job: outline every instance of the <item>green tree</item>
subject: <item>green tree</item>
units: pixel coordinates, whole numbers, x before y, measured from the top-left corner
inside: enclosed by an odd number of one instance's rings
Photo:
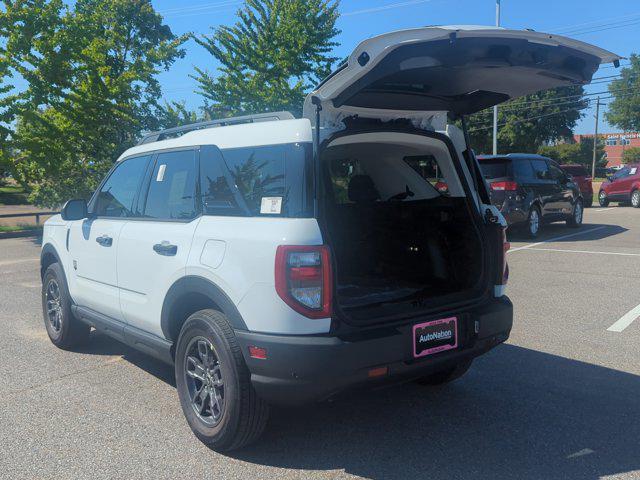
[[[169,102],[159,111],[159,124],[161,128],[165,129],[194,123],[205,119],[203,116],[199,115],[197,111],[190,110],[186,107],[185,102]]]
[[[10,151],[13,172],[19,181],[32,189],[31,200],[38,204],[49,206],[58,205],[71,196],[88,196],[119,154],[134,143],[140,131],[158,129],[161,91],[156,75],[185,53],[180,47],[187,37],[176,37],[153,8],[149,0],[78,0],[70,7],[59,1],[21,0],[13,2],[5,1],[4,17],[8,36],[5,56],[8,60],[14,78],[22,77],[27,83],[26,89],[14,95],[5,109],[9,116],[4,119],[10,130],[4,151]]]
[[[610,82],[608,88],[614,99],[608,104],[608,110],[605,114],[605,118],[608,123],[625,131],[636,131],[640,130],[640,57],[637,53],[630,56],[630,65],[622,69],[620,73],[621,77]]]
[[[498,151],[505,154],[518,152],[525,153],[535,152],[543,145],[551,141],[572,138],[572,130],[582,115],[581,111],[589,104],[583,97],[584,91],[583,86],[569,86],[538,92],[500,105],[498,112]],[[469,123],[471,143],[477,153],[492,153],[492,137],[493,109],[488,109],[470,116]]]
[[[199,91],[205,100],[205,109],[213,115],[225,116],[266,111],[288,110],[297,114],[301,112],[304,96],[315,83],[330,73],[332,65],[338,59],[330,54],[336,43],[333,39],[340,31],[335,27],[338,16],[338,2],[329,0],[246,0],[244,5],[238,12],[239,21],[232,26],[217,27],[212,35],[195,38],[196,42],[205,48],[221,65],[216,76],[201,68],[195,68]]]
[[[626,164],[636,163],[640,163],[640,147],[630,147],[623,152],[622,158],[622,162]]]
[[[593,138],[583,137],[580,142],[574,143],[565,143],[549,146],[543,146],[538,149],[538,153],[553,159],[562,164],[580,164],[591,169],[593,157]],[[599,138],[596,153],[596,166],[605,166],[607,161],[604,155],[605,151],[603,142]]]

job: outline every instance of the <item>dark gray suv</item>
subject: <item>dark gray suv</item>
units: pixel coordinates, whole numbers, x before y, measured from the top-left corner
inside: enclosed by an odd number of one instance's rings
[[[582,224],[583,212],[583,199],[578,186],[553,160],[539,155],[529,154],[510,154],[499,156],[479,156],[478,158],[483,175],[489,184],[492,203],[500,209],[509,225],[524,226],[529,237],[536,237],[542,223],[566,221],[568,226],[577,227]]]

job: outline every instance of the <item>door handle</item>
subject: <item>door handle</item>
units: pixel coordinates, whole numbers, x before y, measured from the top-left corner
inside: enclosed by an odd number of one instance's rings
[[[110,237],[106,235],[103,235],[96,238],[96,242],[102,246],[109,247],[113,246],[112,245],[113,241],[112,237]]]
[[[160,255],[167,256],[175,256],[177,252],[177,245],[173,245],[166,241],[161,242],[163,243],[156,244],[153,246],[153,250]]]

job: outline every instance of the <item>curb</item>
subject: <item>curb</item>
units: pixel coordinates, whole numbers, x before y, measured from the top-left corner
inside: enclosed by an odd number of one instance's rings
[[[24,230],[8,232],[0,232],[0,240],[5,239],[17,238],[30,237],[42,237],[42,230],[35,229],[33,230]]]

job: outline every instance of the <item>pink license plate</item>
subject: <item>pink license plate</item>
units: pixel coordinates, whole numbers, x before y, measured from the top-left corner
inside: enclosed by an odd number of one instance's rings
[[[457,323],[457,317],[451,317],[427,322],[419,324],[413,326],[413,354],[415,358],[421,357],[457,348],[458,344]]]

